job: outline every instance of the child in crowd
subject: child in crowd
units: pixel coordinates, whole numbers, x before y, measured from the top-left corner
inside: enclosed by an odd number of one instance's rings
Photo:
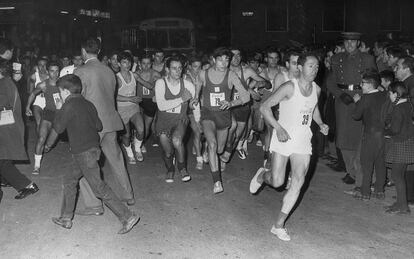
[[[384,70],[380,72],[381,84],[378,88],[379,91],[387,91],[388,89],[390,84],[395,81],[395,75],[393,71],[389,70]]]
[[[85,177],[92,189],[95,195],[103,201],[114,213],[122,223],[122,227],[117,234],[124,234],[129,232],[140,219],[124,205],[107,184],[100,178],[100,169],[98,162],[101,152],[99,147],[100,139],[98,132],[102,130],[102,124],[98,116],[97,111],[93,104],[85,99],[81,94],[82,86],[80,78],[72,74],[61,77],[57,82],[61,96],[64,103],[61,109],[56,115],[53,125],[53,129],[59,134],[67,130],[70,148],[74,162],[74,170],[69,172],[63,176],[63,200],[61,212],[61,216],[57,218],[51,218],[54,223],[68,229],[72,228],[72,220],[76,204],[77,186],[80,178]],[[47,141],[46,146],[50,143],[54,143],[56,138],[56,134],[50,136]]]
[[[374,196],[379,199],[385,199],[384,188],[386,175],[386,171],[384,159],[384,138],[383,133],[384,129],[383,125],[384,125],[381,115],[381,108],[386,101],[387,97],[386,92],[380,91],[377,89],[380,85],[380,76],[375,72],[367,72],[363,74],[361,83],[363,95],[361,96],[357,94],[353,97],[356,104],[353,114],[353,118],[357,120],[362,120],[364,130],[362,138],[360,158],[363,176],[362,181],[361,192],[356,191],[354,195],[355,198],[363,200],[369,200],[371,195],[371,190],[370,188],[374,167],[376,175],[375,190]]]
[[[392,176],[393,180],[395,183],[397,195],[397,201],[392,205],[387,207],[386,213],[406,214],[410,213],[407,201],[405,173],[408,165],[414,163],[414,135],[413,112],[413,107],[410,101],[408,89],[405,86],[403,82],[394,82],[389,87],[389,97],[393,105],[391,112],[385,114],[385,129],[384,134],[386,138],[386,142],[385,161],[391,164]]]

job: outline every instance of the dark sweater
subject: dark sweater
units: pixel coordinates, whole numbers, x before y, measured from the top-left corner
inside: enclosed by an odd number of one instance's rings
[[[102,124],[98,116],[97,111],[94,105],[79,94],[71,94],[65,101],[62,107],[57,113],[53,123],[53,127],[58,134],[62,133],[67,128],[70,147],[73,154],[78,154],[88,150],[94,147],[99,147],[100,139],[98,132],[102,130]]]
[[[363,94],[361,98],[357,103],[352,115],[355,120],[362,120],[364,127],[364,133],[383,132],[384,128],[384,122],[381,115],[381,109],[383,105],[387,99],[387,92],[374,92],[367,94]]]
[[[391,120],[385,130],[384,134],[387,136],[391,136],[392,139],[397,142],[401,142],[406,140],[414,136],[414,127],[412,117],[413,114],[411,105],[409,102],[406,102],[395,105],[390,117]]]

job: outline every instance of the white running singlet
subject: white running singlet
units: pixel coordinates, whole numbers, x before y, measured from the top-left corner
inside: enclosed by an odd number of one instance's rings
[[[118,90],[118,95],[129,97],[134,96],[136,96],[136,81],[132,72],[130,71],[129,71],[131,78],[131,80],[128,84],[125,80],[120,72],[119,72],[116,74],[119,79],[120,79],[121,83]],[[128,102],[117,102],[118,107],[123,106],[128,106],[133,105],[136,103]]]
[[[297,79],[291,79],[294,86],[294,92],[290,99],[280,102],[279,107],[279,118],[278,123],[286,130],[290,137],[289,141],[283,142],[279,142],[275,129],[273,133],[270,146],[270,151],[276,152],[285,156],[289,156],[294,153],[297,154],[312,154],[312,147],[311,143],[312,133],[310,127],[313,117],[313,113],[318,101],[317,92],[317,87],[316,83],[312,82],[312,93],[307,97],[303,96],[300,90]]]

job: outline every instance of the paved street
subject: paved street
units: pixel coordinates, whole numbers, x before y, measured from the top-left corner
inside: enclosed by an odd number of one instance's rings
[[[172,185],[164,182],[164,168],[159,148],[149,147],[143,163],[128,166],[137,204],[131,207],[142,219],[128,235],[116,235],[121,224],[107,207],[103,216],[75,216],[71,230],[66,230],[52,223],[51,217],[59,215],[62,193],[61,178],[70,168],[71,161],[67,143],[59,143],[56,148],[44,156],[41,173],[38,177],[31,175],[32,165],[26,164],[17,166],[39,185],[41,191],[21,201],[13,200],[17,192],[11,188],[4,188],[4,197],[0,207],[0,258],[392,258],[414,258],[414,213],[408,216],[385,215],[383,206],[390,204],[395,193],[393,188],[386,189],[386,201],[373,199],[368,202],[358,201],[342,193],[349,188],[341,182],[342,173],[334,172],[325,165],[326,161],[319,161],[308,188],[300,204],[287,223],[292,239],[289,243],[281,241],[270,233],[270,229],[279,210],[284,192],[267,187],[257,195],[251,195],[248,190],[250,180],[261,162],[262,156],[261,149],[253,144],[249,145],[249,157],[244,161],[235,156],[223,175],[224,193],[213,196],[211,175],[206,164],[203,171],[196,171],[194,157],[190,156],[188,167],[192,177],[190,183],[182,183],[178,177]],[[28,151],[32,160],[34,146],[34,133],[31,125]],[[111,177],[104,168],[105,176],[111,183]]]

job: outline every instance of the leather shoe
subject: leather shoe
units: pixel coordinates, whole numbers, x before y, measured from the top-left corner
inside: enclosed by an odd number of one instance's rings
[[[12,187],[9,183],[5,182],[1,182],[0,185],[0,187]]]
[[[82,210],[75,211],[75,214],[83,216],[100,216],[104,214],[103,208],[86,208]]]
[[[353,184],[355,183],[355,179],[353,178],[348,174],[346,174],[345,177],[342,178],[342,181],[346,184],[350,184],[348,185]]]
[[[14,199],[22,199],[30,195],[35,193],[40,190],[39,189],[37,185],[35,183],[31,183],[30,185],[26,187],[19,191],[18,195],[14,197],[16,198]]]
[[[132,213],[131,217],[123,223],[123,227],[118,231],[118,234],[125,234],[127,233],[139,222],[140,218],[141,217],[139,217],[133,213]]]
[[[54,223],[66,229],[71,229],[72,225],[72,220],[68,219],[67,219],[60,217],[59,218],[53,217],[52,220]]]

